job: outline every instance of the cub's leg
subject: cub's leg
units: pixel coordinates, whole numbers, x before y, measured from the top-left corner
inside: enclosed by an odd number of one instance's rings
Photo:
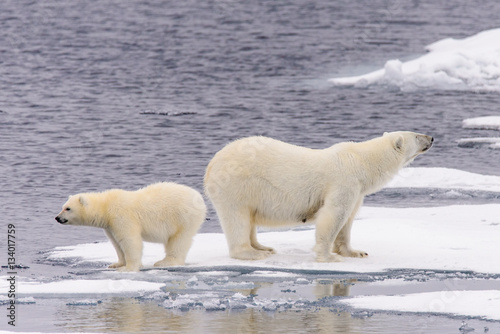
[[[368,253],[358,250],[353,250],[350,245],[350,238],[352,225],[356,215],[359,209],[363,202],[363,197],[357,203],[348,220],[338,234],[336,238],[334,243],[333,252],[346,257],[367,257]]]
[[[112,264],[107,268],[116,268],[123,267],[125,264],[125,257],[123,252],[121,248],[115,239],[113,235],[109,230],[105,230],[105,232],[115,249],[118,256],[118,262]]]
[[[250,210],[246,209],[228,208],[221,208],[219,205],[216,209],[222,228],[225,234],[229,249],[230,257],[243,260],[259,260],[264,259],[271,255],[270,250],[260,250],[252,247],[251,240],[252,236],[251,215]]]
[[[139,271],[142,266],[141,262],[142,258],[143,243],[141,235],[139,228],[125,228],[129,225],[124,224],[120,224],[121,229],[118,231],[111,231],[111,233],[115,239],[118,244],[120,248],[123,252],[125,260],[125,265],[118,268],[117,271]]]
[[[178,231],[177,233],[169,237],[168,241],[164,245],[166,254],[165,258],[159,261],[154,264],[155,267],[160,267],[173,266],[184,265],[187,254],[192,244],[192,239],[194,234],[187,231]]]

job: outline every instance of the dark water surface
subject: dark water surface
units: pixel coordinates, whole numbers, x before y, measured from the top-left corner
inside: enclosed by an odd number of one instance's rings
[[[18,262],[31,267],[27,276],[50,275],[53,268],[37,263],[43,251],[59,246],[105,239],[102,231],[89,228],[61,227],[53,219],[69,194],[113,188],[135,189],[156,181],[177,181],[201,190],[204,169],[213,154],[234,138],[253,135],[265,135],[296,144],[317,148],[348,140],[360,141],[394,130],[418,131],[436,137],[435,145],[430,152],[418,158],[412,166],[451,167],[478,173],[499,175],[500,150],[481,148],[458,148],[456,140],[467,137],[495,135],[495,131],[462,129],[462,119],[499,113],[499,94],[494,92],[464,92],[423,90],[407,92],[379,87],[360,89],[332,87],[326,80],[334,76],[359,74],[382,66],[386,60],[396,58],[406,59],[423,53],[424,46],[446,37],[462,38],[499,25],[500,2],[454,1],[261,1],[21,1],[7,0],[0,3],[0,175],[1,225],[15,224],[18,241]],[[400,205],[435,205],[442,203],[424,194],[402,197]],[[395,194],[386,193],[367,199],[368,205],[391,205]],[[215,215],[211,210],[202,231],[220,231]]]

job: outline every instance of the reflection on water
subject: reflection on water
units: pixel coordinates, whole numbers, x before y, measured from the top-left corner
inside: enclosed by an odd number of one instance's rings
[[[432,333],[457,332],[463,318],[412,314],[380,313],[345,308],[337,302],[340,298],[357,294],[358,285],[364,293],[369,293],[372,284],[372,293],[379,291],[381,285],[354,279],[335,279],[327,278],[309,279],[290,277],[272,282],[268,280],[264,281],[242,282],[249,286],[252,282],[254,286],[241,289],[225,289],[215,283],[209,291],[204,283],[217,280],[213,278],[200,279],[196,284],[186,284],[186,280],[170,281],[167,290],[135,298],[125,297],[114,297],[103,299],[99,304],[74,306],[66,304],[59,304],[53,316],[53,322],[57,329],[67,332],[122,332],[145,333],[161,332],[190,333],[258,333],[262,332],[281,333],[372,333],[376,332],[407,333]],[[478,328],[487,327],[500,330],[500,323],[466,319],[469,324]],[[445,281],[435,281],[415,284],[424,290],[435,289]],[[207,305],[213,302],[214,298],[222,301],[226,308],[220,308],[216,311],[209,311]],[[231,307],[232,301],[237,296],[242,296],[246,302],[245,307]],[[186,304],[179,303],[175,308],[165,307],[172,300],[181,301],[185,297]],[[226,287],[235,286],[234,276],[231,280],[219,280]],[[274,303],[275,308],[271,310],[261,306],[265,303]],[[494,287],[500,283],[496,280],[490,280]],[[392,289],[393,283],[384,288]],[[484,284],[490,284],[485,279]]]
[[[61,306],[56,313],[56,326],[72,332],[165,332],[188,333],[252,333],[264,331],[275,333],[295,332],[308,333],[350,333],[351,322],[361,320],[352,317],[350,312],[343,312],[331,307],[320,307],[307,301],[326,297],[341,296],[348,296],[350,287],[356,280],[314,280],[311,285],[306,279],[294,285],[294,281],[268,282],[255,282],[253,288],[231,289],[233,294],[238,293],[246,297],[253,298],[255,304],[263,300],[275,302],[286,300],[288,304],[281,303],[273,312],[250,307],[217,311],[207,311],[200,305],[215,294],[207,289],[201,281],[189,291],[185,280],[172,281],[168,292],[162,297],[154,299],[114,297],[92,305],[71,306],[67,305]],[[184,295],[188,295],[193,307],[168,309],[162,306],[165,299],[179,299]],[[229,294],[225,289],[220,289],[217,298]]]
[[[191,324],[195,328],[194,318],[189,313],[183,314],[176,314],[168,311],[153,303],[144,303],[139,301],[134,298],[127,298],[120,297],[116,298],[112,298],[95,306],[62,306],[56,315],[57,321],[56,325],[62,327],[65,331],[84,332],[98,332],[102,331],[125,332],[181,331],[186,330],[186,322]]]
[[[84,307],[71,307],[63,306],[57,315],[55,322],[59,329],[68,332],[117,332],[150,333],[158,332],[165,333],[276,333],[384,333],[434,333],[457,332],[461,321],[444,317],[431,317],[424,315],[400,314],[376,314],[372,316],[366,316],[360,312],[358,316],[349,312],[339,312],[326,308],[319,308],[313,311],[287,310],[289,311],[270,312],[254,309],[220,311],[212,312],[196,309],[184,312],[177,310],[167,310],[153,302],[140,302],[131,298],[114,298],[96,306]],[[485,324],[491,328],[496,324]],[[480,328],[484,328],[484,323],[480,323]],[[473,320],[468,321],[472,324]]]
[[[185,312],[177,310],[167,310],[152,302],[141,302],[131,298],[113,298],[96,306],[86,307],[72,306],[74,307],[63,306],[57,315],[57,323],[64,331],[83,332],[162,332],[191,333],[253,333],[267,331],[273,333],[288,333],[292,332],[313,333],[351,333],[351,322],[360,320],[351,317],[350,313],[344,312],[338,314],[327,309],[319,309],[314,312],[286,311],[280,312],[267,312],[255,309],[233,310],[218,312],[208,312],[198,309]]]

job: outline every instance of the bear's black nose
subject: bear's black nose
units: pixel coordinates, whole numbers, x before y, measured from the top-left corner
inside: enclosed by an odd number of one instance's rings
[[[55,219],[58,223],[63,224],[67,223],[67,220],[66,219],[62,219],[58,216],[56,216]]]

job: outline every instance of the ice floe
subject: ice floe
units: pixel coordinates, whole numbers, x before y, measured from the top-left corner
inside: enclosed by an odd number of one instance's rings
[[[365,250],[370,254],[368,258],[345,258],[344,262],[330,263],[317,263],[312,249],[315,242],[315,232],[313,228],[266,232],[258,235],[259,240],[262,244],[274,247],[277,253],[264,260],[252,261],[243,261],[230,258],[228,252],[224,235],[220,233],[204,233],[196,236],[186,262],[186,268],[197,268],[222,271],[234,268],[260,270],[278,270],[299,273],[330,272],[382,272],[389,269],[407,268],[416,269],[449,270],[470,270],[487,273],[500,273],[500,261],[491,261],[491,254],[500,253],[498,238],[500,232],[500,204],[471,205],[425,208],[383,208],[363,207],[354,224],[352,232],[353,248]],[[114,262],[116,256],[113,246],[108,241],[67,247],[58,247],[48,256],[48,260],[57,262],[68,261],[76,266],[91,260],[102,262],[102,266]],[[163,251],[162,245],[145,243],[143,261],[145,267],[149,269]]]
[[[342,302],[356,308],[388,311],[445,314],[459,315],[471,317],[477,317],[492,320],[500,320],[500,291],[496,290],[473,291],[455,290],[446,290],[444,291],[408,294],[390,296],[386,295],[361,296],[342,300]]]
[[[387,186],[387,188],[426,188],[449,189],[477,190],[481,191],[500,192],[500,176],[478,174],[454,169],[444,168],[404,168]]]
[[[471,118],[463,120],[462,124],[463,128],[469,129],[492,130],[500,130],[500,116],[484,116],[482,117]],[[500,149],[500,137],[477,137],[475,138],[462,138],[457,141],[459,147],[473,147],[485,145],[493,149]]]
[[[500,116],[482,116],[484,117],[480,117],[465,119],[462,123],[464,128],[479,129],[481,129],[500,130]]]
[[[162,283],[158,283],[125,279],[114,280],[112,279],[104,279],[102,280],[65,280],[45,283],[34,281],[17,281],[17,291],[18,295],[44,295],[48,294],[52,295],[63,294],[123,294],[157,290],[165,285]],[[0,277],[0,291],[7,291],[7,286],[8,282],[5,277]]]
[[[457,141],[459,147],[463,147],[470,148],[480,146],[487,146],[492,149],[500,149],[500,137],[476,137],[474,138],[462,138]]]
[[[337,85],[364,87],[376,84],[398,87],[402,90],[428,89],[490,91],[500,91],[500,38],[500,28],[483,31],[473,36],[462,39],[445,38],[425,47],[428,53],[415,59],[403,62],[397,59],[387,61],[384,68],[363,75],[330,79],[331,82]]]

